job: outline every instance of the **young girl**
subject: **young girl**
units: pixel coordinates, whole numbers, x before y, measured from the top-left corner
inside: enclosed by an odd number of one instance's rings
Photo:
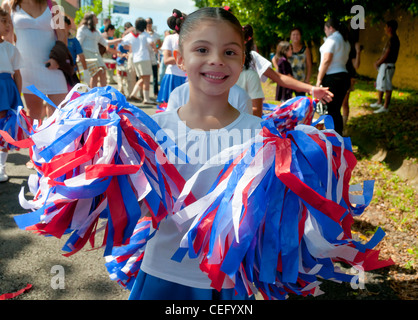
[[[19,70],[22,66],[23,61],[17,48],[2,38],[8,34],[12,27],[10,15],[2,9],[0,9],[0,129],[4,130],[7,123],[8,110],[16,110],[19,105],[23,106],[20,95],[22,84],[22,79]],[[8,151],[4,146],[4,142],[0,137],[0,182],[4,182],[8,180],[8,177],[5,171],[5,167]]]
[[[178,49],[179,35],[183,23],[187,15],[174,8],[172,16],[167,19],[168,26],[176,33],[165,36],[161,49],[163,52],[163,60],[166,67],[165,73],[160,85],[160,90],[158,94],[157,101],[158,103],[168,102],[170,93],[177,87],[186,82],[187,78],[186,73],[177,66],[175,61],[174,52]]]
[[[289,42],[285,41],[281,41],[277,47],[276,54],[273,58],[273,64],[277,71],[281,74],[288,75],[292,76],[292,69],[290,64],[288,58],[292,56],[292,47]],[[293,90],[281,86],[277,83],[276,92],[276,100],[284,102],[292,97]]]
[[[237,85],[244,89],[248,93],[251,98],[253,115],[261,117],[263,113],[263,108],[264,92],[263,92],[260,79],[256,71],[251,68],[251,64],[253,59],[251,53],[254,45],[253,36],[253,29],[251,25],[245,25],[243,28],[244,37],[245,41],[245,58],[244,67],[238,80]]]
[[[229,90],[238,80],[244,64],[244,43],[241,26],[235,16],[222,8],[203,8],[189,15],[182,26],[179,39],[179,50],[176,54],[176,61],[181,70],[188,73],[190,92],[190,99],[186,104],[178,109],[157,114],[153,117],[164,131],[178,133],[174,140],[190,158],[190,163],[176,165],[183,178],[187,180],[215,153],[219,152],[219,141],[230,143],[225,148],[235,143],[242,143],[251,136],[241,134],[244,129],[249,130],[254,136],[259,132],[261,119],[246,113],[241,113],[228,103]],[[175,253],[187,227],[180,233],[174,221],[170,217],[162,222],[157,233],[148,243],[142,266],[131,293],[130,299],[235,299],[244,297],[235,296],[232,286],[224,286],[222,291],[218,292],[211,287],[211,280],[200,270],[198,259],[190,259],[187,255],[180,263],[171,259]],[[220,164],[202,177],[192,193],[198,198],[206,194],[225,164]]]
[[[147,25],[146,20],[142,18],[138,18],[135,23],[135,30],[127,35],[123,38],[121,44],[126,45],[130,45],[132,51],[134,67],[136,74],[139,79],[129,96],[130,99],[140,102],[143,102],[136,97],[138,91],[140,91],[140,95],[144,97],[143,104],[153,104],[150,100],[150,79],[152,72],[152,65],[149,47],[155,49],[156,47],[150,36],[145,31]]]

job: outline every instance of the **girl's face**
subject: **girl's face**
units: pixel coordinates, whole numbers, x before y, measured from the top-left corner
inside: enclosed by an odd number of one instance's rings
[[[301,35],[299,31],[300,30],[293,30],[290,35],[290,39],[292,43],[299,43],[301,40]]]
[[[288,50],[286,52],[286,57],[288,57],[288,58],[292,56],[293,53],[292,46],[289,46]]]
[[[12,26],[11,24],[11,20],[9,16],[0,16],[0,37],[3,36],[7,35],[10,31]]]
[[[187,73],[190,85],[201,94],[210,95],[220,95],[228,91],[237,81],[242,70],[244,61],[244,50],[241,35],[227,22],[203,20],[195,29],[189,33],[183,43],[181,52],[177,52],[176,57],[178,66]]]

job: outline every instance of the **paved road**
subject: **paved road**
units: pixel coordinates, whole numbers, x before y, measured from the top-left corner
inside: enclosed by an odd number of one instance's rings
[[[18,229],[15,223],[13,217],[25,212],[18,203],[18,195],[22,187],[25,187],[26,199],[33,199],[28,189],[27,182],[29,174],[35,174],[34,170],[27,169],[25,165],[29,158],[28,149],[23,149],[19,151],[14,151],[9,154],[7,165],[7,172],[10,178],[8,182],[0,184],[0,294],[14,292],[23,288],[28,284],[34,285],[30,291],[22,295],[18,299],[30,300],[43,299],[47,300],[54,299],[72,299],[76,300],[95,299],[109,300],[114,299],[127,299],[129,293],[114,282],[110,280],[104,264],[103,251],[99,250],[80,252],[71,257],[63,257],[61,249],[66,239],[47,238]],[[143,106],[143,110],[149,114],[155,113],[155,106]],[[64,282],[58,282],[57,278],[58,270],[64,274]],[[64,288],[56,288],[59,283],[64,283]]]

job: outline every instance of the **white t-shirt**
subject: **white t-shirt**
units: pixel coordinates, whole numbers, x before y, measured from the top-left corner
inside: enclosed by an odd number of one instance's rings
[[[76,37],[82,47],[83,51],[88,51],[96,53],[99,53],[98,43],[102,44],[103,46],[107,47],[108,43],[106,39],[96,30],[92,32],[92,31],[88,29],[89,28],[84,25],[79,28],[78,28]]]
[[[151,38],[148,33],[144,32],[136,35],[132,32],[123,37],[121,44],[124,45],[130,45],[132,54],[133,62],[136,63],[142,61],[147,61],[147,60],[151,61],[150,51],[151,47],[150,44],[153,42]]]
[[[237,119],[223,129],[210,131],[192,130],[178,117],[177,110],[155,114],[153,118],[160,126],[174,141],[181,150],[187,154],[191,162],[187,164],[173,163],[184,179],[188,180],[200,169],[204,161],[233,144],[240,144],[257,135],[261,129],[260,123],[262,119],[242,112]],[[177,225],[173,220],[171,215],[167,218],[161,221],[159,228],[154,237],[148,241],[141,269],[151,275],[165,280],[196,288],[211,289],[210,285],[211,281],[199,268],[199,259],[190,259],[187,254],[180,263],[170,259],[178,249],[181,240],[194,219],[185,222],[183,231],[179,231]],[[205,195],[209,190],[224,166],[221,162],[219,166],[215,166],[199,175],[197,182],[192,190],[193,194],[198,199]]]
[[[319,69],[320,70],[322,65],[325,53],[332,53],[333,57],[331,63],[327,69],[326,74],[333,74],[343,72],[347,72],[346,65],[349,55],[350,50],[350,46],[349,42],[344,40],[341,34],[337,31],[336,31],[328,37],[327,37],[324,43],[320,48],[321,58]]]
[[[23,66],[23,60],[17,48],[12,44],[4,40],[0,45],[0,73],[10,73],[12,76],[15,72],[15,70],[20,70]]]
[[[240,87],[234,84],[231,88],[229,93],[228,102],[235,108],[241,112],[252,114],[252,104],[251,99],[247,92]],[[166,111],[177,109],[187,103],[189,99],[189,83],[187,82],[176,88],[171,92],[167,106]]]
[[[264,98],[264,92],[263,92],[259,76],[258,75],[254,70],[250,69],[246,69],[241,72],[241,73],[236,85],[243,89],[247,92],[251,99],[255,99]]]
[[[267,80],[267,77],[263,75],[264,73],[267,69],[272,67],[272,63],[261,55],[255,51],[253,51],[255,50],[251,51],[252,59],[250,66],[254,71],[256,71],[261,81],[264,82]]]
[[[152,65],[157,65],[158,63],[157,59],[157,55],[156,54],[152,48],[150,48],[150,53]],[[158,33],[154,32],[151,34],[148,32],[146,32],[155,44],[160,38],[160,35]]]
[[[170,51],[172,56],[174,56],[174,50],[178,50],[179,35],[176,32],[175,34],[171,34],[165,37],[165,38],[161,47],[161,49],[163,52],[166,50]],[[166,69],[165,74],[172,74],[178,76],[186,77],[186,73],[179,68],[176,64],[168,64],[167,66],[166,64]]]

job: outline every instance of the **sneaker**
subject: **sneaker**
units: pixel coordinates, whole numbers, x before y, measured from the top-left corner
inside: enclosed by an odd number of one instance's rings
[[[383,107],[382,105],[382,107],[374,111],[375,114],[382,113],[384,113],[388,112],[388,109]]]
[[[371,109],[372,108],[377,108],[375,109],[379,108],[382,108],[383,106],[383,105],[376,102],[377,103],[370,104]]]
[[[9,177],[8,176],[5,172],[5,170],[4,166],[0,166],[0,182],[4,182],[8,181]]]

